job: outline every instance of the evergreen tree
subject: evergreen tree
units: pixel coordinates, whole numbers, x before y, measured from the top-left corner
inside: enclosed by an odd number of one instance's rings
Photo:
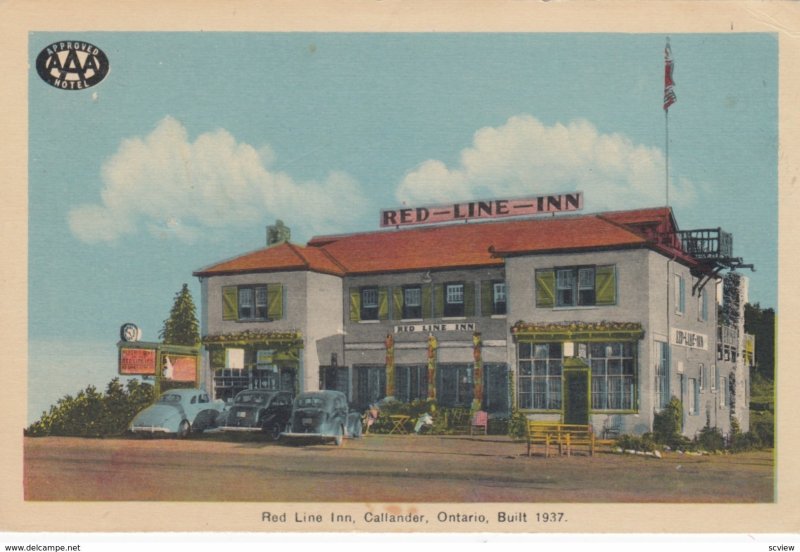
[[[196,309],[190,292],[186,283],[184,283],[181,290],[176,294],[174,304],[171,310],[169,318],[164,321],[164,326],[158,335],[164,343],[178,345],[195,346],[200,342],[199,325],[196,314]]]
[[[756,344],[756,373],[771,381],[774,379],[775,360],[774,356],[775,332],[775,311],[771,308],[762,308],[759,303],[745,305],[745,332],[755,336]]]

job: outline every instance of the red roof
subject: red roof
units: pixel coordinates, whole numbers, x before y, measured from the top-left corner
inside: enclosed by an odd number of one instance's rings
[[[600,214],[601,217],[622,224],[659,224],[669,219],[674,229],[677,229],[671,209],[667,207],[657,207],[644,209],[624,211],[608,212]]]
[[[299,270],[307,270],[338,275],[344,275],[342,269],[327,255],[317,248],[310,248],[288,243],[273,246],[258,250],[205,268],[194,272],[194,276],[205,276],[240,273]]]
[[[642,224],[663,221],[667,215],[673,225],[671,210],[666,207],[598,214],[466,223],[395,230],[369,232],[347,235],[314,237],[305,247],[286,243],[246,254],[195,272],[196,276],[287,270],[308,270],[338,275],[479,267],[502,266],[504,256],[518,254],[637,247],[664,248],[653,243],[640,229]]]

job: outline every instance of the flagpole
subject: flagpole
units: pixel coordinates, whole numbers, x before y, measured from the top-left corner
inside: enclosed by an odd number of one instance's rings
[[[669,197],[669,116],[668,118],[669,111],[667,108],[665,111],[665,186],[666,206],[668,209],[670,204]]]

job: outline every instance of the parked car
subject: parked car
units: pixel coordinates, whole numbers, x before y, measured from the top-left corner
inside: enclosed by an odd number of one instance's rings
[[[333,441],[338,447],[342,444],[344,438],[360,438],[362,429],[360,413],[349,410],[346,396],[340,391],[327,390],[301,393],[294,400],[289,426],[286,432],[281,433],[281,440],[312,440]]]
[[[157,401],[137,414],[129,426],[129,431],[135,434],[174,434],[180,438],[186,438],[192,431],[199,432],[214,427],[218,416],[224,407],[224,402],[211,400],[206,392],[198,389],[172,389],[161,394]]]
[[[221,431],[230,432],[245,432],[262,431],[270,440],[277,440],[289,421],[292,407],[292,398],[291,393],[257,389],[252,389],[239,392],[228,409],[223,412],[217,419],[217,426]]]

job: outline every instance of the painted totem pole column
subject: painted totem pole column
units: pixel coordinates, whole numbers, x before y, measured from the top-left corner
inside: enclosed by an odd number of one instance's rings
[[[387,334],[385,341],[386,353],[385,362],[386,360],[386,395],[392,397],[395,395],[395,365],[394,344],[394,340],[392,334]]]
[[[427,368],[428,382],[428,400],[436,400],[436,366],[438,343],[435,337],[431,334],[429,334],[428,341],[428,348],[427,352],[428,358]]]
[[[473,334],[473,347],[474,369],[473,379],[474,399],[473,403],[478,411],[482,408],[483,386],[482,338],[480,331]]]

